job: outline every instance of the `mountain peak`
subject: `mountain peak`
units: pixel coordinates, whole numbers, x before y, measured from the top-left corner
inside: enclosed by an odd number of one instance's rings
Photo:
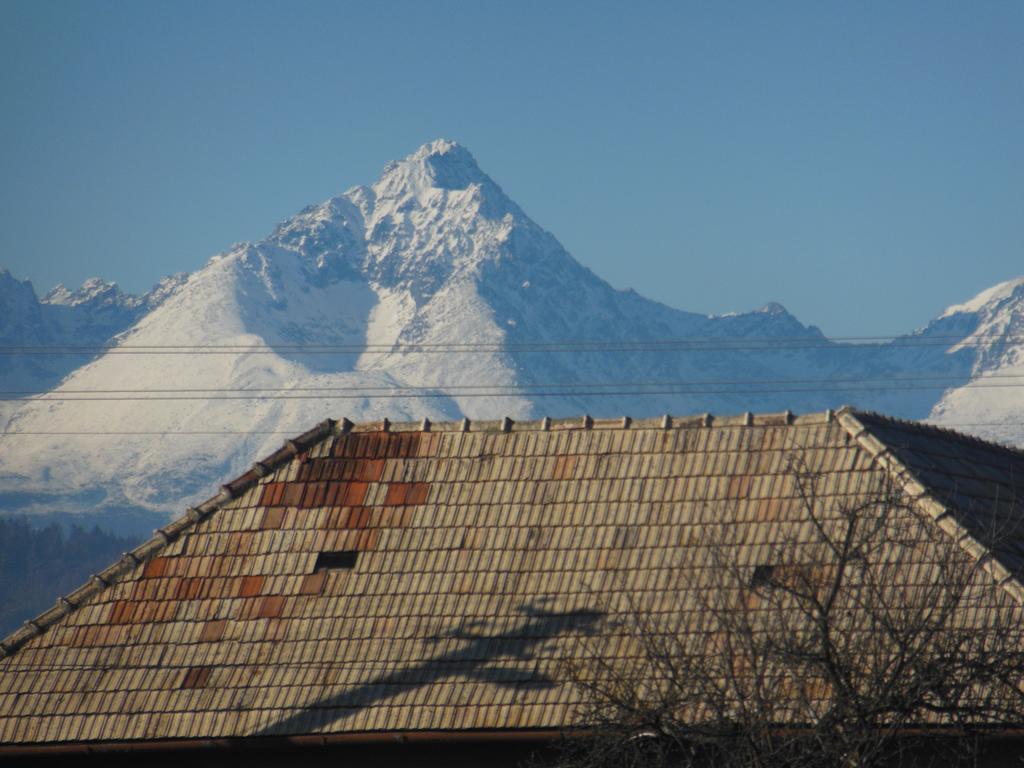
[[[56,286],[43,297],[43,303],[58,305],[76,306],[91,301],[103,296],[116,301],[120,298],[121,292],[116,283],[111,283],[95,276],[84,281],[79,289],[72,291],[61,283]]]
[[[1018,295],[1020,290],[1024,284],[1024,277],[1019,277],[1014,279],[1008,280],[991,287],[981,292],[967,302],[950,306],[939,317],[943,318],[962,313],[976,313],[989,306],[993,307],[1004,301]]]
[[[34,294],[34,289],[29,280],[20,280],[13,275],[7,268],[0,268],[0,286],[11,286],[10,290],[17,290],[22,289],[27,286]]]
[[[462,145],[448,139],[437,139],[422,146],[403,160],[390,163],[386,166],[379,184],[385,187],[391,187],[396,183],[402,186],[410,186],[418,190],[429,188],[448,190],[462,190],[473,184],[482,184],[490,182],[489,177],[481,170],[472,154]]]
[[[460,155],[467,156],[472,161],[472,157],[468,150],[457,142],[449,139],[439,138],[435,140],[424,144],[409,157],[419,159],[434,156],[445,156],[450,155],[454,157]]]
[[[757,313],[771,315],[788,315],[789,313],[787,309],[780,303],[775,301],[770,301],[756,310]]]

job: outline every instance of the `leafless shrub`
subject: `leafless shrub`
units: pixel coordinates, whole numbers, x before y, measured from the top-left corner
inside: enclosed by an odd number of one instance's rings
[[[773,544],[754,555],[742,544],[752,528],[739,525],[711,525],[686,548],[686,573],[692,575],[669,610],[650,611],[622,588],[604,608],[621,620],[581,644],[565,671],[582,695],[582,735],[569,741],[561,762],[581,768],[708,765],[800,768],[923,764],[939,755],[943,764],[971,758],[977,735],[1024,722],[1024,649],[1020,608],[1012,596],[940,526],[929,520],[880,473],[855,503],[821,493],[822,478],[795,465],[791,472],[800,515],[773,523]],[[992,531],[987,544],[1016,531]],[[610,647],[613,643],[633,649],[626,655]]]

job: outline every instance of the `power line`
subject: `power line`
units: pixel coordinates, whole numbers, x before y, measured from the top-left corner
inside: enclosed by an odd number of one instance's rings
[[[312,348],[331,347],[391,349],[395,345],[382,343],[348,343],[344,344],[294,343],[265,344],[134,344],[114,345],[104,344],[0,345],[0,349],[108,349],[116,347],[153,349],[174,348],[231,348],[269,346],[276,348]],[[1023,339],[1024,335],[991,330],[965,334],[902,334],[827,336],[810,334],[766,336],[749,336],[736,338],[754,341],[778,341],[826,340],[837,342],[880,342],[903,339],[963,340],[967,338],[992,338]],[[620,340],[610,343],[675,343],[679,341],[710,342],[719,342],[727,339],[721,336],[687,336],[675,338]],[[601,340],[574,338],[544,341],[536,340],[515,343],[522,345],[584,345],[609,343]],[[499,342],[417,342],[409,346],[428,348],[433,347],[470,347],[499,345]]]
[[[0,356],[108,354],[135,355],[219,355],[292,353],[297,354],[450,354],[459,353],[627,351],[647,352],[714,350],[787,349],[808,349],[831,348],[840,345],[889,348],[943,346],[953,343],[968,343],[988,338],[1009,341],[1024,340],[1024,335],[983,332],[965,337],[961,335],[899,336],[809,336],[747,337],[728,339],[717,337],[682,337],[674,339],[596,340],[563,340],[503,343],[499,342],[464,342],[372,344],[264,344],[72,345],[0,345]]]
[[[102,430],[90,431],[86,430],[80,431],[16,431],[0,432],[0,437],[17,436],[156,436],[215,436],[226,435],[230,436],[247,435],[281,435],[294,436],[303,432],[303,428],[297,428],[293,430],[236,430],[214,431],[193,431],[189,430],[175,431],[161,431],[157,430],[139,431],[112,431]]]
[[[510,390],[566,388],[577,389],[601,389],[615,387],[662,387],[752,385],[829,384],[888,384],[892,382],[947,382],[958,383],[968,379],[962,375],[938,374],[928,375],[840,378],[730,379],[673,381],[633,381],[600,383],[572,382],[510,384],[489,384],[485,388],[495,390]],[[209,393],[249,393],[338,392],[446,391],[479,390],[486,385],[439,385],[321,386],[291,387],[187,387],[134,389],[128,388],[108,389],[12,390],[0,390],[0,400],[52,395],[111,395]],[[1024,379],[1024,374],[991,374],[984,377],[984,381],[995,379]]]
[[[86,436],[90,437],[123,436],[188,437],[268,435],[282,435],[293,436],[303,432],[302,426],[291,430],[235,430],[213,431],[162,431],[158,430],[132,431],[85,430],[81,431],[20,431],[0,432],[0,437],[29,436]],[[1011,420],[998,422],[959,422],[941,423],[919,422],[926,426],[934,426],[942,428],[958,429],[988,427],[1024,427],[1024,421]]]
[[[500,390],[485,388],[448,391],[439,387],[428,390],[397,387],[386,390],[365,391],[358,388],[323,394],[219,394],[211,397],[195,394],[175,394],[96,396],[85,395],[55,396],[49,393],[33,397],[2,397],[1,402],[127,402],[150,401],[154,402],[177,401],[250,401],[402,399],[472,398],[567,397],[578,398],[616,396],[640,397],[678,395],[762,395],[766,394],[868,392],[875,393],[941,390],[949,388],[946,383],[923,384],[913,383],[894,385],[890,383],[846,384],[831,387],[827,383],[810,386],[764,386],[755,383],[744,387],[739,381],[735,388],[704,388],[690,384],[668,387],[653,385],[646,389],[597,389],[595,385],[565,390],[545,390],[526,387]],[[990,384],[974,381],[963,386],[977,389],[1018,389],[1024,387],[1024,383],[996,383]]]
[[[780,384],[854,383],[904,381],[912,382],[942,380],[957,381],[965,379],[964,375],[936,374],[875,377],[851,377],[760,379],[704,379],[681,381],[649,381],[575,382],[492,384],[486,386],[493,389],[550,388],[647,387],[656,386],[758,384]],[[70,394],[115,394],[203,392],[280,392],[303,391],[350,391],[409,390],[438,390],[478,389],[485,385],[459,385],[440,384],[436,385],[394,385],[338,387],[334,386],[283,387],[196,387],[129,389],[63,389],[59,392]],[[1024,379],[1024,374],[988,374],[983,379]],[[33,390],[0,390],[0,395],[21,395],[44,394]]]

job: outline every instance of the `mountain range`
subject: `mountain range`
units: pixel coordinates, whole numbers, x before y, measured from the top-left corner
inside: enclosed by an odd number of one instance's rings
[[[747,313],[709,316],[682,311],[614,288],[576,261],[551,234],[537,225],[481,170],[467,148],[440,139],[387,166],[377,181],[298,212],[259,242],[236,244],[193,273],[168,277],[143,296],[124,295],[114,284],[92,279],[75,292],[59,286],[39,300],[32,286],[0,270],[0,386],[9,398],[0,405],[0,511],[122,515],[121,531],[137,520],[181,512],[185,503],[210,494],[220,481],[324,417],[402,420],[590,415],[821,410],[847,403],[908,418],[927,419],[1007,442],[1024,443],[1024,399],[1015,384],[1024,361],[1017,329],[1024,314],[1024,278],[1002,283],[947,311],[921,329],[884,343],[836,343],[774,303]]]

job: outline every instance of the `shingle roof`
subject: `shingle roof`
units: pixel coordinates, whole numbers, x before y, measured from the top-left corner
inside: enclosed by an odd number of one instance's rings
[[[837,500],[857,498],[881,475],[896,477],[923,512],[986,562],[995,579],[1020,601],[1023,550],[1009,543],[990,554],[983,544],[991,519],[1017,520],[1013,501],[1024,476],[1024,454],[938,429],[845,409],[833,414],[598,420],[388,425],[326,422],[296,438],[29,624],[3,641],[0,663],[0,744],[40,744],[372,732],[556,729],[571,724],[579,693],[559,678],[559,661],[578,647],[573,638],[605,627],[607,604],[596,597],[623,589],[654,610],[681,603],[678,595],[699,587],[676,579],[696,532],[715,526],[744,527],[748,534],[736,556],[752,565],[762,561],[782,522],[798,518],[800,498],[788,468],[795,454],[824,480],[820,492]]]

